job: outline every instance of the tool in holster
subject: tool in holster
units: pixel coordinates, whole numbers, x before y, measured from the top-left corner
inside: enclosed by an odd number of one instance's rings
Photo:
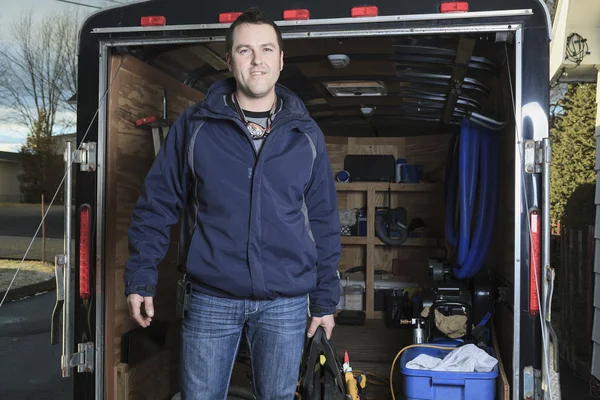
[[[182,319],[186,319],[190,306],[191,301],[192,287],[191,282],[187,278],[187,274],[184,274],[182,278],[178,281],[177,288],[177,292],[176,299],[177,297],[176,308],[176,315]]]

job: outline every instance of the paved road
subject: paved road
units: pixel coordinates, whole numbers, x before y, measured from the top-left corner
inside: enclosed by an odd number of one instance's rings
[[[41,206],[37,205],[17,205],[15,206],[0,206],[0,236],[33,237],[42,220]],[[53,205],[46,217],[46,238],[63,238],[64,232],[64,210],[62,205]],[[41,238],[41,228],[37,236]]]
[[[73,399],[72,390],[72,378],[62,378],[60,372],[60,361],[61,349],[60,345],[52,346],[49,339],[51,313],[55,302],[55,292],[50,292],[34,297],[19,301],[4,304],[0,310],[0,399],[7,400],[68,400]]]

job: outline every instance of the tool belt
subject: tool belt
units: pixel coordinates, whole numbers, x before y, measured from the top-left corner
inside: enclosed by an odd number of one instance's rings
[[[299,386],[298,390],[301,395],[302,400],[344,400],[346,395],[345,381],[343,375],[343,365],[341,360],[337,356],[332,346],[327,339],[323,329],[320,326],[313,337],[307,340],[305,347],[301,366]]]

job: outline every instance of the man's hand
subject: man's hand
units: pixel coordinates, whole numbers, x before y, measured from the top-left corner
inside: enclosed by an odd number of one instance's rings
[[[147,327],[150,325],[153,315],[154,317],[153,298],[151,297],[143,297],[137,294],[130,294],[127,299],[129,307],[130,314],[135,321],[142,327]],[[144,306],[145,315],[142,315],[142,302]]]
[[[334,315],[330,314],[331,315],[326,315],[322,317],[312,317],[310,325],[308,329],[307,335],[309,338],[313,337],[317,329],[320,325],[324,330],[328,341],[331,337],[332,331],[335,325]]]

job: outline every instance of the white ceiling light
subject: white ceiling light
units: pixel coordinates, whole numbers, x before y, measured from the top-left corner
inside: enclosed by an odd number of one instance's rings
[[[344,68],[349,65],[350,60],[348,56],[343,54],[333,54],[328,56],[328,58],[330,62],[334,68]]]
[[[332,82],[323,82],[323,84],[332,95],[336,97],[359,97],[380,96],[384,96],[388,93],[383,82],[375,81],[334,81]]]

